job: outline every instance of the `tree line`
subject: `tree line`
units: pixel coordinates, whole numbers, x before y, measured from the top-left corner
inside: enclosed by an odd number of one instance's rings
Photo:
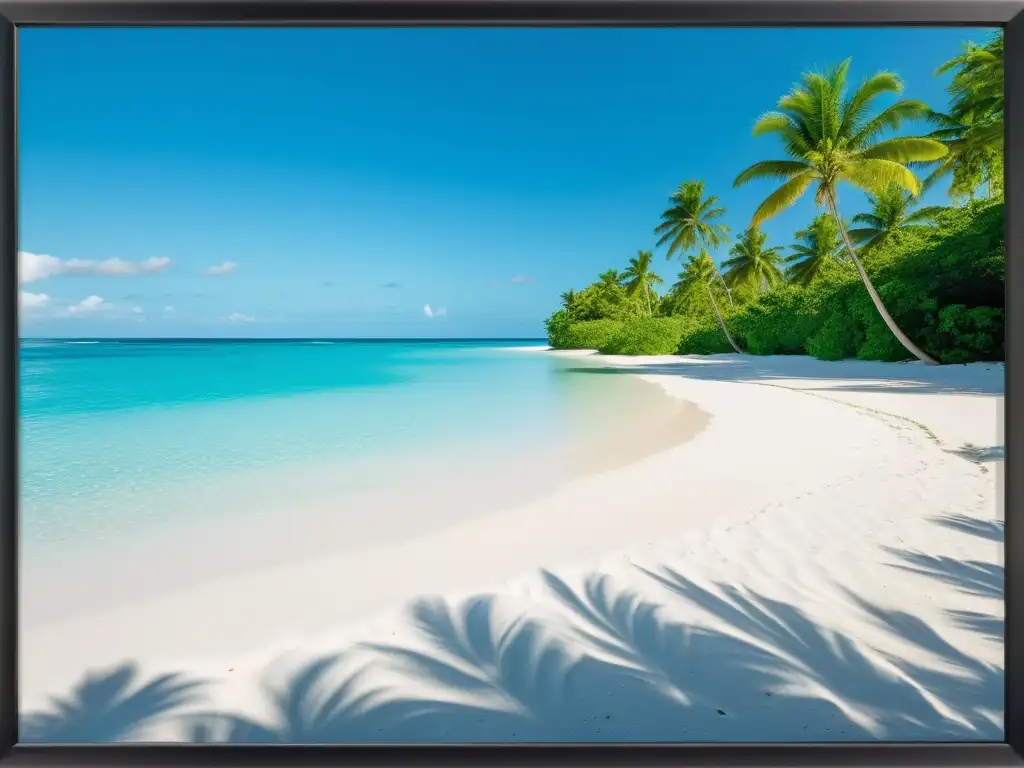
[[[864,317],[860,336],[879,336],[879,320],[892,338],[865,346],[865,339],[851,338],[840,344],[844,353],[893,359],[910,355],[927,364],[989,358],[1002,352],[1002,302],[991,283],[1003,275],[990,261],[1002,257],[1003,97],[1003,37],[1001,32],[983,45],[968,44],[960,55],[943,64],[935,74],[952,73],[947,111],[937,112],[919,100],[902,98],[903,83],[896,74],[884,72],[868,78],[852,91],[847,87],[849,59],[829,71],[809,73],[753,126],[753,137],[774,137],[781,150],[778,157],[755,163],[737,175],[734,187],[770,180],[774,188],[754,211],[747,228],[734,237],[724,221],[726,210],[718,197],[707,193],[703,180],[684,181],[672,195],[653,232],[668,259],[681,258],[684,268],[663,296],[652,251],[639,251],[622,271],[610,269],[584,290],[562,293],[562,307],[547,320],[549,341],[555,348],[601,342],[608,348],[616,334],[667,335],[666,340],[652,345],[662,352],[677,334],[683,342],[710,315],[726,345],[736,353],[760,351],[743,344],[774,302],[803,303],[804,313],[818,300],[843,288],[850,304],[864,301],[849,294],[849,281],[857,280],[876,317]],[[785,246],[769,244],[760,225],[810,193],[821,212]],[[908,308],[898,294],[934,283],[939,272],[945,283],[975,280],[965,296],[952,286],[931,286],[932,296],[916,297],[921,306]],[[840,189],[849,186],[867,193],[870,209],[844,220],[840,208]],[[987,251],[961,247],[959,256],[942,247],[980,228]],[[920,207],[921,193],[944,182],[951,205]],[[943,264],[923,283],[918,270],[921,252],[941,252]],[[892,135],[913,122],[929,126],[918,135]],[[898,97],[889,107],[875,108],[880,96]],[[684,345],[672,352],[698,352],[701,344]],[[825,357],[836,357],[839,349],[821,349]],[[900,306],[894,314],[883,292]],[[875,284],[879,278],[887,281],[881,294]],[[935,349],[912,335],[908,324]],[[636,354],[651,345],[640,342]],[[806,342],[796,351],[809,353]]]

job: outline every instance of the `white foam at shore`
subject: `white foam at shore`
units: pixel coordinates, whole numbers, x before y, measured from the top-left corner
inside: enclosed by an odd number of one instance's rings
[[[46,707],[46,694],[65,695],[85,672],[136,664],[135,685],[167,672],[211,680],[199,699],[182,702],[131,730],[93,717],[77,738],[228,738],[228,715],[249,718],[284,740],[323,741],[547,740],[568,741],[706,740],[1001,739],[1002,729],[1002,557],[1000,512],[1002,367],[981,365],[933,368],[875,363],[822,363],[804,358],[745,358],[731,355],[706,358],[593,358],[594,363],[628,367],[713,415],[697,438],[623,468],[576,480],[543,499],[400,543],[311,560],[36,629],[22,636],[20,693],[25,711]],[[266,686],[285,686],[299,700],[287,725],[272,704]],[[294,671],[322,653],[339,657],[304,689]],[[346,679],[349,686],[319,719],[312,715]],[[232,731],[235,740],[253,740],[258,730]]]

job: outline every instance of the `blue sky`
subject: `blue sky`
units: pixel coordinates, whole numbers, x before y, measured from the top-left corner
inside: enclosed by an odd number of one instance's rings
[[[728,208],[728,224],[740,231],[771,185],[731,188],[736,174],[752,162],[781,155],[773,138],[751,139],[751,125],[807,70],[827,67],[851,55],[853,81],[885,68],[903,76],[906,95],[945,108],[945,81],[932,73],[968,40],[986,40],[992,31],[957,28],[911,29],[50,29],[19,32],[20,245],[22,256],[23,336],[538,337],[562,290],[578,288],[656,242],[652,232],[671,192],[685,179],[703,179]],[[763,226],[772,243],[785,244],[815,213],[810,198]],[[839,201],[847,218],[863,208],[863,196],[847,189]],[[671,284],[681,267],[657,251],[657,271]]]

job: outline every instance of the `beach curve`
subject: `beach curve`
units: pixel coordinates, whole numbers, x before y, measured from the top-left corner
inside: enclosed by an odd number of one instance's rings
[[[339,657],[304,694],[315,699],[346,678],[352,692],[375,691],[370,709],[344,706],[308,737],[314,740],[395,741],[446,740],[732,740],[797,740],[1001,738],[1001,523],[996,504],[1000,462],[994,449],[975,462],[956,441],[997,449],[998,426],[977,422],[977,414],[1002,407],[1001,366],[967,366],[923,374],[902,365],[841,363],[828,378],[815,360],[708,358],[593,358],[604,366],[643,376],[712,415],[697,437],[625,467],[575,480],[546,498],[391,547],[378,547],[215,583],[114,611],[41,627],[22,635],[22,710],[44,710],[47,695],[68,692],[83,668],[99,670],[132,661],[143,678],[170,672],[216,680],[203,703],[187,701],[136,725],[132,738],[253,740],[258,729],[230,729],[241,717],[271,733],[283,733],[261,685],[266,674],[282,676],[321,653]],[[70,635],[79,639],[74,657],[60,651]],[[940,410],[944,416],[936,426],[915,417]],[[371,658],[373,671],[351,675]]]

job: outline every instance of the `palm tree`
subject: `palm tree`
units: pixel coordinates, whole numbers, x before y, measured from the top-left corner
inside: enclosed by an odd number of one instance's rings
[[[757,226],[796,202],[812,185],[816,185],[816,202],[826,207],[833,217],[863,284],[887,327],[909,352],[928,365],[937,363],[906,336],[890,315],[866,273],[847,234],[838,209],[837,188],[841,181],[873,194],[893,182],[917,196],[922,184],[906,164],[937,161],[947,155],[948,149],[936,139],[899,137],[878,141],[883,132],[900,127],[906,120],[926,116],[928,108],[920,101],[900,100],[871,117],[872,102],[883,93],[900,93],[903,85],[897,76],[888,72],[874,75],[847,97],[846,82],[850,59],[826,74],[811,73],[777,104],[777,110],[764,115],[754,126],[753,136],[778,133],[789,159],[757,162],[738,175],[735,186],[760,178],[780,179],[785,182],[756,209],[750,226]]]
[[[675,287],[681,300],[686,301],[692,301],[699,286],[703,287],[708,297],[717,320],[728,342],[737,354],[743,354],[729,332],[716,301],[711,287],[716,275],[720,276],[713,259],[707,251],[702,249],[699,254],[690,255]]]
[[[768,288],[772,287],[783,279],[781,264],[782,260],[781,249],[776,246],[765,248],[767,235],[758,229],[752,228],[745,231],[729,251],[731,258],[721,264],[725,269],[724,280],[732,288],[749,288],[755,295]]]
[[[637,256],[630,259],[628,267],[622,274],[622,278],[627,295],[632,296],[639,290],[643,290],[646,298],[649,315],[654,315],[651,300],[652,285],[663,284],[663,279],[651,270],[652,253],[648,251],[638,251]]]
[[[619,286],[622,280],[622,276],[617,269],[609,269],[602,273],[598,276],[600,284],[605,287]]]
[[[570,312],[576,299],[576,292],[571,289],[561,293],[560,298],[563,309]]]
[[[825,264],[831,260],[839,261],[844,247],[833,218],[830,213],[823,213],[816,217],[808,228],[795,233],[799,241],[790,246],[792,253],[784,259],[787,265],[786,276],[790,281],[803,286],[809,285],[821,272]]]
[[[952,99],[949,115],[934,113],[929,116],[940,126],[930,136],[944,142],[950,153],[925,181],[926,189],[944,176],[952,174],[950,194],[955,197],[974,197],[975,190],[985,183],[989,197],[994,191],[994,187],[1001,185],[1004,129],[1004,38],[1001,31],[987,45],[967,44],[962,54],[950,60],[937,69],[936,75],[954,71],[948,91]]]
[[[1003,149],[1001,143],[978,141],[979,134],[971,133],[975,127],[970,121],[961,122],[949,115],[933,113],[929,117],[940,126],[928,136],[943,142],[949,153],[936,164],[933,171],[922,181],[922,191],[932,189],[942,178],[951,177],[947,192],[953,200],[965,198],[974,200],[978,189],[985,185],[987,198],[991,196],[1002,187],[1003,165]]]
[[[937,217],[944,209],[940,206],[929,206],[910,213],[914,198],[896,184],[890,184],[883,190],[869,197],[873,212],[859,214],[853,217],[853,223],[864,225],[860,228],[847,230],[852,241],[861,247],[862,252],[868,251],[883,242],[897,237],[903,232],[921,229],[926,225],[935,223]]]
[[[706,275],[705,287],[719,322],[731,345],[737,353],[743,354],[734,342],[727,329],[710,287],[711,281],[717,278],[725,288],[731,304],[731,293],[708,251],[719,247],[729,240],[729,228],[719,221],[725,214],[725,208],[719,205],[718,197],[712,196],[704,197],[704,183],[700,181],[686,181],[670,197],[670,206],[661,216],[662,221],[655,229],[655,234],[659,235],[658,246],[668,244],[666,258],[670,259],[675,255],[691,254],[688,266],[694,263],[693,251],[698,251],[703,271],[699,274]]]
[[[972,142],[998,144],[1001,148],[1003,141],[1004,94],[1004,36],[1000,31],[984,47],[973,43],[966,45],[962,54],[945,63],[937,69],[936,76],[955,70],[953,78],[948,90],[952,98],[950,116],[964,124],[971,124]]]

